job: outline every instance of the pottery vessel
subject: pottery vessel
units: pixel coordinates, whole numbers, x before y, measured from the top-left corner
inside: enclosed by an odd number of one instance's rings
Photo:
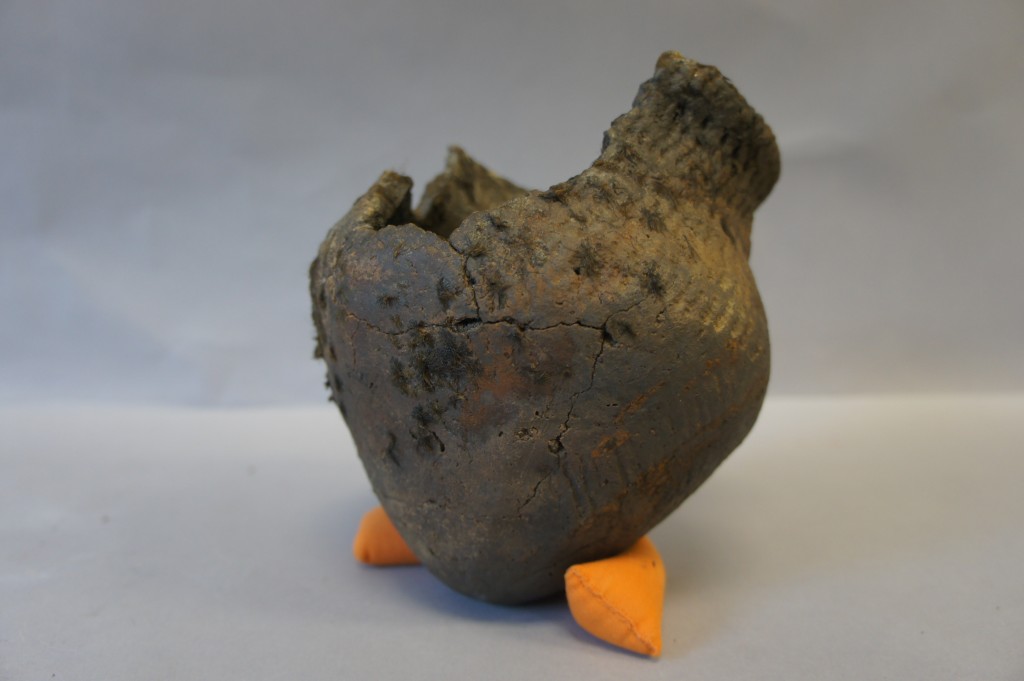
[[[444,172],[429,184],[417,209],[411,208],[411,179],[387,171],[329,232],[310,271],[318,356],[327,363],[330,394],[347,422],[376,495],[414,553],[443,582],[470,596],[506,604],[528,601],[560,591],[567,566],[619,553],[643,536],[697,488],[749,432],[761,407],[769,376],[769,341],[764,311],[748,264],[752,215],[778,179],[779,153],[770,129],[718,69],[666,52],[628,111],[605,133],[600,158],[578,175],[545,191],[528,191],[496,176],[453,147]]]

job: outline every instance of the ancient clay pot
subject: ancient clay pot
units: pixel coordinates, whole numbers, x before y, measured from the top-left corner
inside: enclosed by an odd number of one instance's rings
[[[621,552],[656,525],[700,485],[750,430],[762,403],[769,376],[769,347],[765,316],[748,262],[752,213],[770,191],[779,173],[779,153],[770,129],[718,69],[666,52],[627,113],[616,119],[604,137],[601,155],[588,170],[545,191],[528,191],[494,175],[453,147],[444,172],[430,183],[417,210],[410,208],[411,179],[387,171],[329,232],[310,271],[318,356],[327,362],[329,388],[349,427],[374,491],[411,549],[434,574],[459,592],[490,601],[517,604],[562,590],[566,567]]]

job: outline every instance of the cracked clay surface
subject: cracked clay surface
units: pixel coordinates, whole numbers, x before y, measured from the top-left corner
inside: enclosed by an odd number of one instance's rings
[[[580,174],[545,191],[529,191],[495,175],[453,146],[443,173],[429,183],[415,211],[411,204],[412,180],[387,171],[329,232],[310,271],[318,356],[327,363],[330,396],[345,417],[376,495],[414,552],[442,581],[470,596],[503,603],[526,602],[561,590],[568,565],[620,553],[653,527],[699,486],[753,426],[768,383],[769,353],[765,316],[748,263],[752,214],[777,181],[780,158],[771,131],[718,70],[667,52],[659,60],[654,77],[642,85],[631,110],[611,123],[598,160]]]

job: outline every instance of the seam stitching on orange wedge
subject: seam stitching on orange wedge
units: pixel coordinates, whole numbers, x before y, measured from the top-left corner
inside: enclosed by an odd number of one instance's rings
[[[642,643],[647,648],[648,654],[654,654],[656,650],[654,644],[645,636],[640,633],[634,620],[620,610],[611,606],[605,598],[595,590],[589,581],[581,575],[571,569],[568,576],[573,578],[591,594],[607,607],[609,612],[613,614],[626,623],[634,637]]]

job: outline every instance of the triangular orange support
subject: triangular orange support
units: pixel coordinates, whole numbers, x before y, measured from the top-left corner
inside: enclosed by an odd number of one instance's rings
[[[353,551],[356,559],[363,563],[376,566],[415,565],[420,562],[400,535],[383,508],[378,506],[364,515],[354,540]]]
[[[659,553],[650,539],[644,537],[626,552],[610,558],[571,566],[565,574],[566,592],[569,606],[574,618],[581,627],[598,638],[612,644],[644,655],[657,656],[661,653],[661,623],[664,605],[665,583],[665,569]]]

